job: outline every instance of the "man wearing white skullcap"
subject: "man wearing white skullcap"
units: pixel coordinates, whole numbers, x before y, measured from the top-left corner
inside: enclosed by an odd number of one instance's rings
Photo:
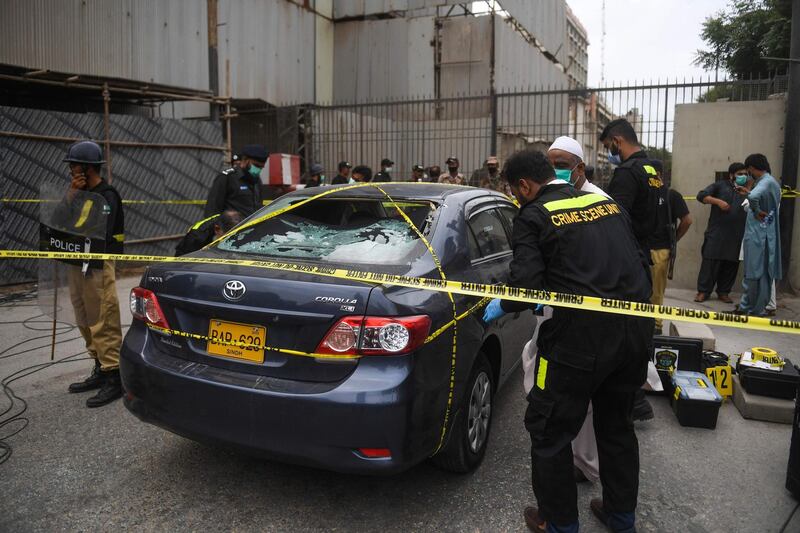
[[[587,180],[585,176],[585,166],[583,149],[578,141],[568,136],[561,136],[556,139],[547,151],[548,158],[555,169],[556,177],[572,185],[577,189],[588,192],[600,194],[606,197],[610,197],[607,193]]]

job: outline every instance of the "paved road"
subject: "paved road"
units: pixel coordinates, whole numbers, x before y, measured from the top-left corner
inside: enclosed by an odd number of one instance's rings
[[[136,421],[118,402],[102,409],[88,410],[83,405],[86,395],[65,394],[67,384],[87,372],[88,361],[58,365],[14,383],[16,392],[28,401],[30,426],[10,440],[15,453],[0,469],[0,531],[110,530],[299,531],[524,531],[521,508],[531,501],[529,442],[521,422],[525,407],[520,375],[497,398],[492,440],[482,467],[472,475],[454,475],[425,464],[392,478],[355,477],[270,462],[198,444]],[[791,427],[743,420],[732,404],[723,405],[716,431],[680,428],[664,397],[652,398],[657,419],[638,428],[642,459],[639,530],[673,532],[778,531],[797,504],[783,487]],[[719,329],[723,350],[740,345],[768,344],[787,351],[797,337],[762,336]],[[0,376],[49,359],[49,349],[44,348],[0,360]],[[0,324],[0,352],[19,340],[44,335],[15,324]],[[585,533],[602,531],[587,510],[589,499],[600,491],[583,483],[578,493]],[[13,322],[37,315],[36,306],[0,307],[0,322]],[[60,343],[57,358],[80,352],[79,341]],[[122,303],[132,282],[119,283]],[[800,516],[795,520],[787,531],[800,531]],[[48,328],[46,323],[28,322],[28,327]],[[25,344],[29,347],[45,344],[46,339]],[[64,332],[58,338],[70,338],[76,334]],[[8,403],[0,398],[0,412]]]

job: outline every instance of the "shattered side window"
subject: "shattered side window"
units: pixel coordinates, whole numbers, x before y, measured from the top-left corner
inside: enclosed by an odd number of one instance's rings
[[[379,201],[361,199],[346,201],[336,200],[314,202],[246,229],[223,240],[217,245],[220,250],[284,259],[292,258],[341,263],[388,265],[401,265],[408,264],[425,253],[426,248],[417,235],[401,217],[397,216],[396,210],[388,209]],[[422,219],[422,226],[431,207],[427,202],[414,206],[415,210],[426,208],[424,213],[417,212],[415,218]]]

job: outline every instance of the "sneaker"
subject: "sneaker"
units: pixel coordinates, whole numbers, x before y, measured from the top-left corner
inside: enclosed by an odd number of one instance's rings
[[[634,403],[632,415],[634,421],[646,421],[654,418],[654,412],[649,402],[646,398],[643,390],[639,389],[636,394],[636,397]]]
[[[524,509],[524,519],[527,526],[531,531],[545,533],[547,526],[547,522],[542,519],[539,515],[538,508],[530,506]]]
[[[99,362],[95,361],[95,365],[90,375],[83,381],[70,384],[68,388],[68,392],[73,393],[80,393],[100,388],[103,384],[105,377],[101,371]]]
[[[101,371],[104,381],[102,386],[97,394],[86,401],[86,405],[90,408],[99,407],[108,404],[122,396],[122,389],[119,371],[118,369],[107,371]]]

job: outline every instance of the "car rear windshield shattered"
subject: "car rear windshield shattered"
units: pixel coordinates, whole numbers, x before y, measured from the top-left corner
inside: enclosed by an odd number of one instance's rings
[[[426,248],[417,235],[391,205],[382,201],[360,200],[318,200],[244,230],[220,242],[219,249],[233,252],[280,258],[294,258],[328,262],[385,265],[407,265],[425,252]],[[431,206],[426,203],[405,203],[403,209],[421,231],[425,226]]]

